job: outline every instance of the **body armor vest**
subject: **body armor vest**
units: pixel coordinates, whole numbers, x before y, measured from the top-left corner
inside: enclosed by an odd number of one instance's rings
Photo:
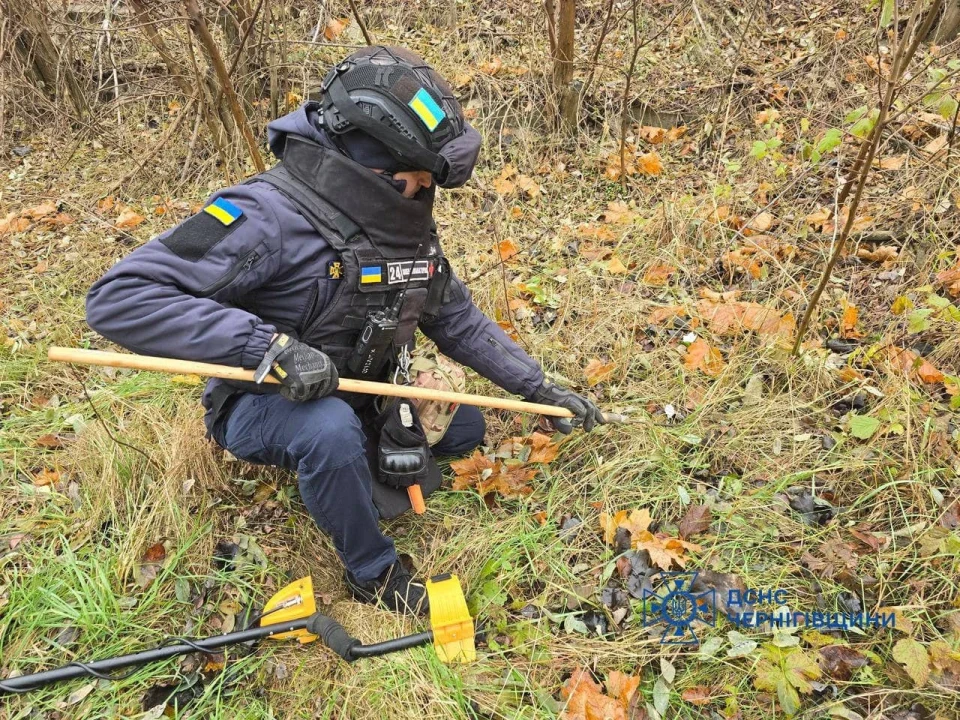
[[[318,297],[310,301],[299,328],[277,328],[328,354],[342,376],[351,377],[346,365],[369,313],[393,307],[400,293],[404,292],[393,348],[411,348],[420,317],[437,314],[451,272],[439,246],[432,217],[434,187],[422,190],[410,200],[366,168],[331,149],[292,134],[286,140],[282,162],[246,182],[268,182],[286,196],[315,229],[340,256],[338,286],[330,302],[319,307]]]

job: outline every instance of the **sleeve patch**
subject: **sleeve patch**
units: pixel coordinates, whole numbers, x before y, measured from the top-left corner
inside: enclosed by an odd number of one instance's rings
[[[239,214],[227,224],[214,214],[203,211],[183,222],[160,242],[179,257],[190,262],[199,261],[215,246],[244,223],[247,218],[239,209],[231,205]]]
[[[239,208],[224,198],[219,198],[203,209],[206,212],[221,221],[224,225],[229,226],[243,214]]]

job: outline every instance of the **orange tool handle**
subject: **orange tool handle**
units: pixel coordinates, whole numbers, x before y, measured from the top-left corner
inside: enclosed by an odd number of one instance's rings
[[[426,507],[421,488],[419,484],[414,484],[407,487],[409,499],[414,513],[420,515],[425,513]]]

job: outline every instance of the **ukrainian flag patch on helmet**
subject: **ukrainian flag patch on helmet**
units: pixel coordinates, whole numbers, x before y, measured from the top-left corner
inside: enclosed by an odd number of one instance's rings
[[[204,212],[208,213],[220,221],[223,225],[228,226],[238,219],[243,213],[236,205],[223,198],[219,198],[212,203],[204,208]]]
[[[426,89],[421,88],[407,104],[417,115],[428,129],[432,133],[446,116],[443,110],[436,102]]]

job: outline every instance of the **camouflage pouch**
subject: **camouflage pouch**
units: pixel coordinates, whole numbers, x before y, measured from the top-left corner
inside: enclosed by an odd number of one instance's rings
[[[463,392],[465,388],[465,373],[460,367],[440,354],[433,352],[415,355],[412,359],[410,371],[413,386],[446,391]],[[425,432],[428,444],[432,446],[441,440],[450,426],[454,415],[459,407],[459,403],[444,403],[435,401],[412,399]],[[393,398],[381,398],[382,402]]]

